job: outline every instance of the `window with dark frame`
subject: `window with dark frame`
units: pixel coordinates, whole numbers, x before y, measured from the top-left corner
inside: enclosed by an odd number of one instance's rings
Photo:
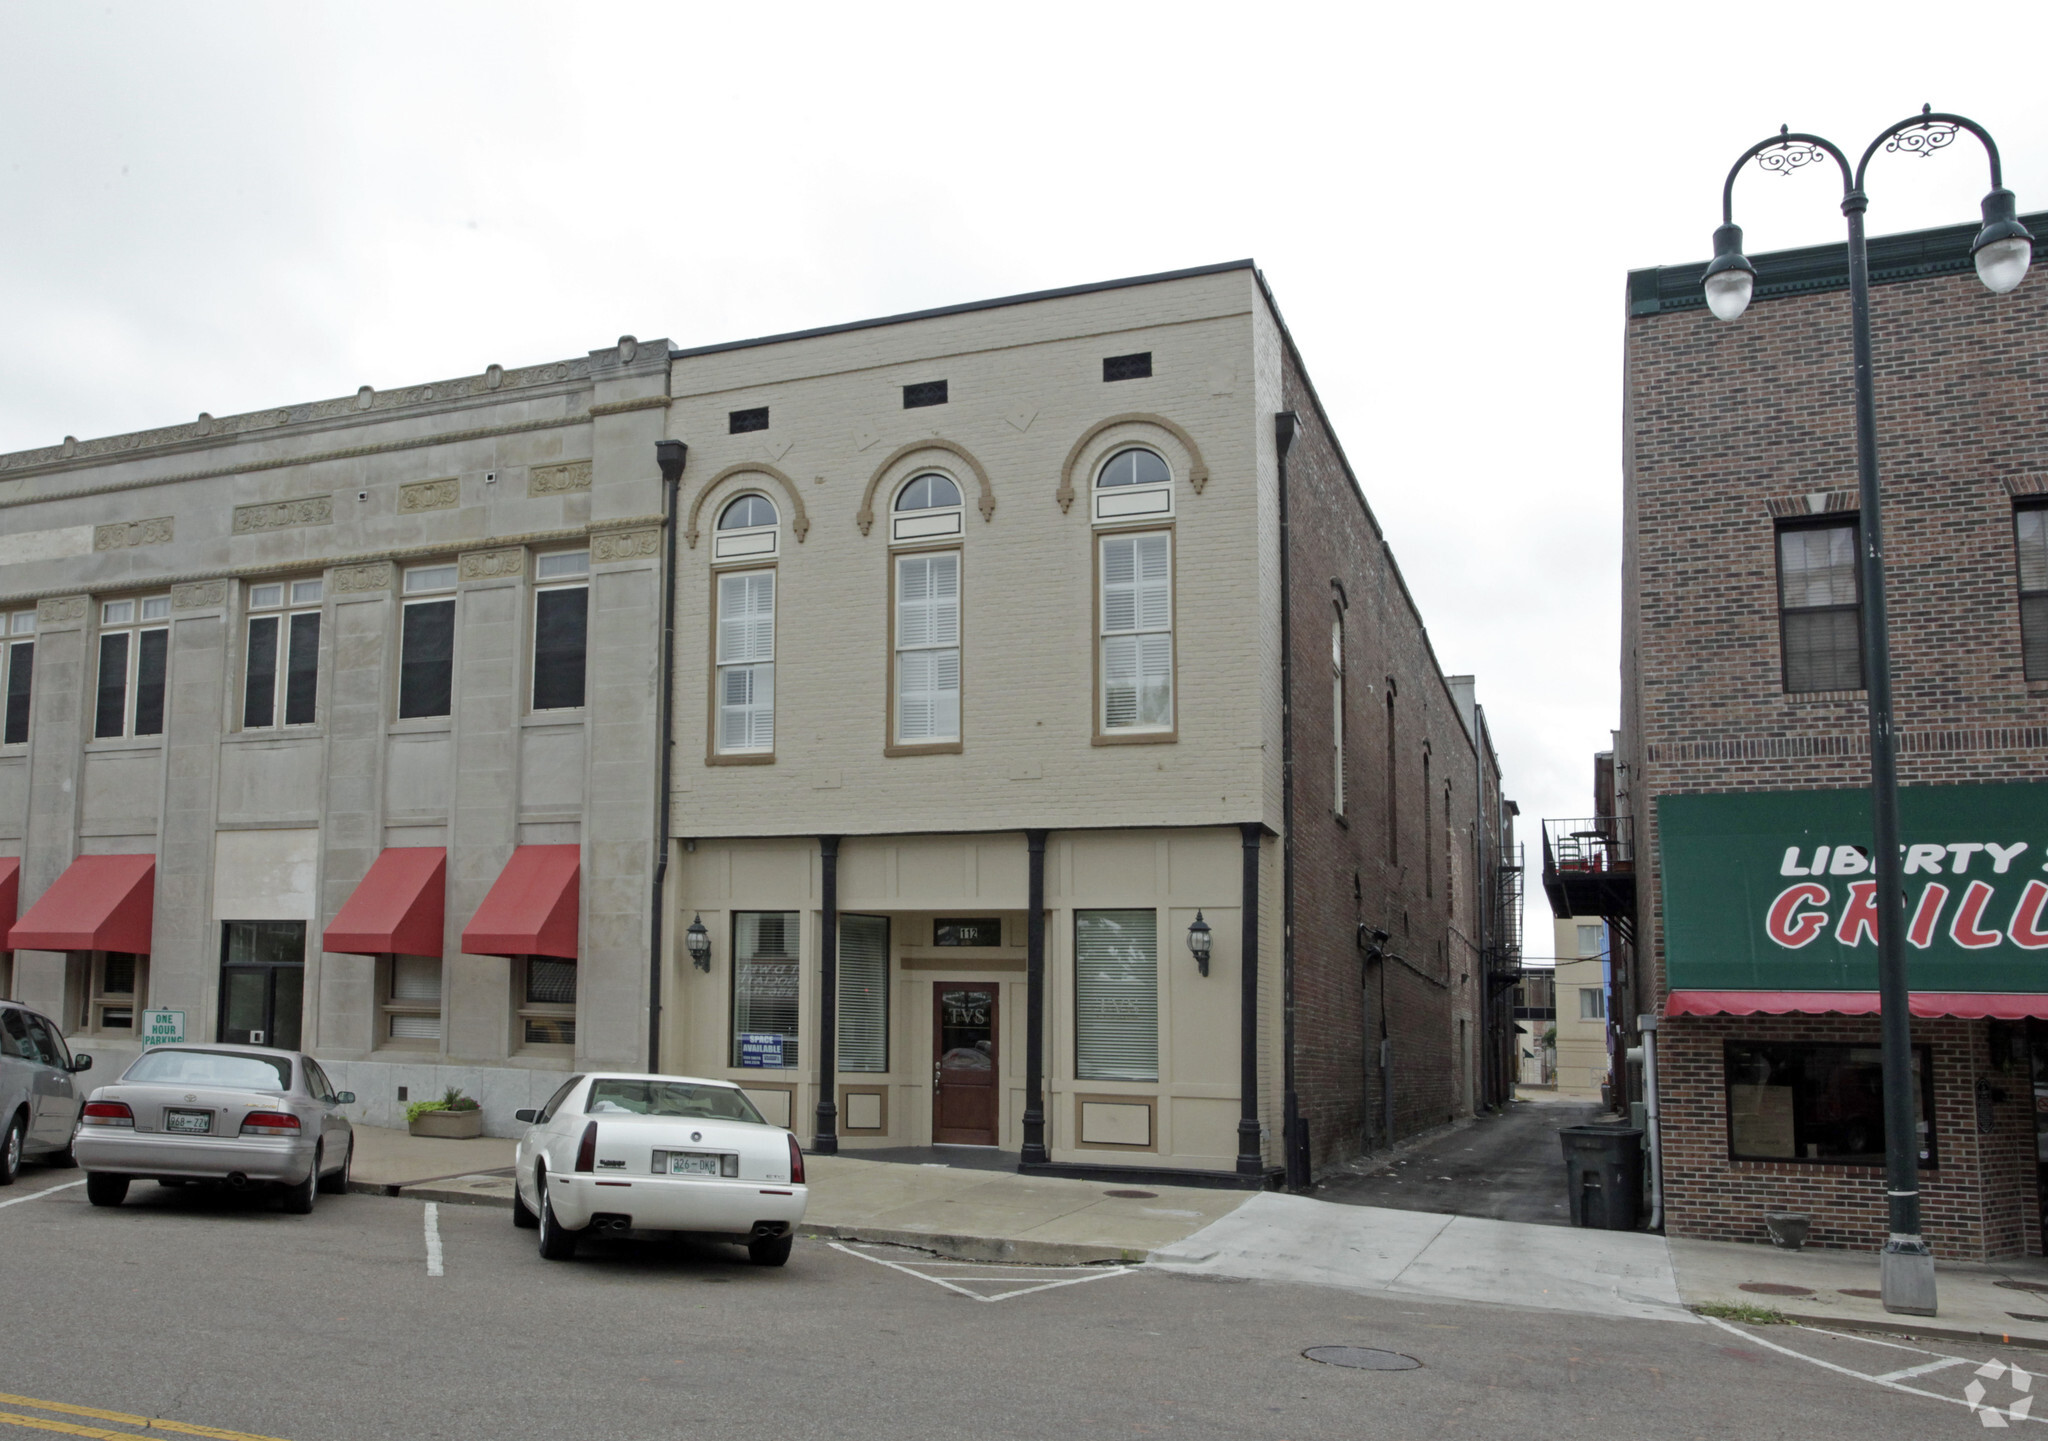
[[[97,739],[163,734],[167,676],[170,603],[168,596],[102,602],[93,735]]]
[[[843,914],[840,919],[837,979],[837,1068],[842,1073],[879,1074],[889,1070],[889,920],[883,916]]]
[[[323,582],[317,578],[253,584],[247,590],[247,648],[244,661],[243,729],[258,729],[312,724],[316,720],[318,660]]]
[[[1789,693],[1862,689],[1861,616],[1857,564],[1858,525],[1853,521],[1781,526],[1777,533],[1783,689]]]
[[[542,554],[535,559],[536,580],[531,707],[535,712],[582,708],[585,702],[588,625],[589,559],[587,550]]]
[[[768,407],[759,407],[729,412],[729,434],[738,434],[768,430],[770,424]]]
[[[732,1066],[764,1067],[769,1050],[777,1051],[781,1069],[799,1066],[799,1005],[800,987],[799,918],[796,912],[736,912],[734,918],[732,1013]]]
[[[577,987],[577,964],[573,960],[535,955],[523,957],[523,973],[518,1010],[521,1026],[521,1045],[573,1045],[576,1038],[575,1008]]]
[[[1141,378],[1149,378],[1152,374],[1152,356],[1150,352],[1145,352],[1103,358],[1102,366],[1104,383]]]
[[[24,744],[28,741],[33,678],[35,610],[22,610],[0,618],[0,668],[5,670],[0,678],[0,737],[0,744],[15,745]]]
[[[1882,1166],[1885,1152],[1881,1050],[1878,1044],[1806,1043],[1761,1043],[1728,1041],[1724,1050],[1729,1157],[1739,1160]],[[1930,1047],[1918,1044],[1912,1048],[1920,1168],[1933,1170],[1939,1164],[1928,1119],[1935,1113]]]
[[[448,717],[452,711],[452,671],[456,601],[452,594],[457,578],[455,565],[418,567],[405,573],[400,649],[399,719]]]
[[[2024,676],[2029,681],[2048,680],[2048,505],[2038,504],[2016,508],[2015,525],[2019,583],[2019,600]]]
[[[938,380],[905,385],[903,389],[903,408],[908,409],[948,404],[948,381]]]

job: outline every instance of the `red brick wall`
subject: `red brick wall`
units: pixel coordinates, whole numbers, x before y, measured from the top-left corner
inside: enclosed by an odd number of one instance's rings
[[[1683,1017],[1666,1020],[1659,1032],[1667,1234],[1731,1241],[1766,1242],[1765,1212],[1802,1212],[1814,1215],[1813,1246],[1876,1249],[1888,1234],[1882,1167],[1730,1160],[1729,1156],[1723,1046],[1728,1041],[1879,1044],[1876,1018],[1816,1017]],[[1924,1232],[1940,1257],[1980,1259],[2041,1251],[2034,1178],[2034,1121],[2029,1078],[1991,1067],[1987,1022],[1916,1021],[1914,1042],[1930,1047],[1935,1092],[1937,1167],[1921,1171]],[[1993,1134],[1978,1132],[1975,1084],[1982,1076],[2009,1098],[1992,1106]]]
[[[1311,1132],[1315,1168],[1356,1155],[1367,1144],[1386,1145],[1377,1058],[1383,987],[1392,1043],[1396,1137],[1445,1123],[1462,1111],[1465,1061],[1457,1053],[1462,1018],[1475,1074],[1481,1049],[1475,861],[1478,761],[1444,683],[1421,619],[1290,350],[1283,371],[1284,394],[1302,425],[1287,459],[1290,510],[1295,774],[1295,968],[1297,1089]],[[1346,801],[1341,819],[1334,806],[1331,622],[1343,609],[1346,656]],[[1386,693],[1390,677],[1395,692],[1394,757],[1398,846],[1388,846]],[[1366,967],[1355,938],[1361,920],[1390,932],[1389,949],[1407,960]],[[1425,806],[1422,771],[1427,751],[1432,795]],[[1447,818],[1442,791],[1448,780],[1453,801]]]
[[[1642,982],[1659,997],[1665,988],[1654,798],[1673,793],[1860,786],[1868,783],[1867,717],[1862,692],[1787,695],[1781,687],[1774,516],[1807,513],[1806,495],[1825,494],[1828,512],[1856,509],[1848,293],[1835,291],[1759,300],[1738,324],[1721,324],[1702,310],[1630,318],[1626,345],[1621,786],[1637,829]],[[1873,340],[1900,773],[1903,785],[2048,779],[2048,686],[2023,677],[2012,522],[2014,498],[2048,486],[2048,285],[2037,279],[2007,297],[1992,297],[1967,273],[1884,285],[1873,289]],[[1728,1164],[1718,1075],[1720,1039],[1809,1029],[1875,1038],[1874,1022],[1834,1019],[1680,1020],[1667,1021],[1667,1165],[1673,1233],[1761,1239],[1761,1209],[1790,1198],[1821,1213],[1824,1244],[1876,1246],[1882,1239],[1883,1180],[1876,1169]],[[1927,1226],[1940,1254],[1998,1255],[2038,1246],[2030,1126],[1980,1144],[1966,1090],[1982,1060],[1982,1026],[1915,1020],[1914,1039],[1937,1045],[1942,1176],[1930,1179]]]

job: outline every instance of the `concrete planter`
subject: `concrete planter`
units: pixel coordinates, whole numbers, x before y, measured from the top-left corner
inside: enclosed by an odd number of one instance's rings
[[[481,1108],[464,1110],[442,1110],[426,1112],[409,1122],[408,1133],[414,1136],[448,1139],[469,1139],[482,1135],[483,1117]]]

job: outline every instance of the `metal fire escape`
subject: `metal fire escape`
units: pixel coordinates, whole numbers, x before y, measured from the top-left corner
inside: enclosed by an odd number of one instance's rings
[[[1543,883],[1554,917],[1599,917],[1607,921],[1620,941],[1633,951],[1635,941],[1636,879],[1631,817],[1610,815],[1583,819],[1543,820]]]

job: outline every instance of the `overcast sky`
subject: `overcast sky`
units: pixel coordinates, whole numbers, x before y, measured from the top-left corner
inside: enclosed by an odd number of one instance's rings
[[[1626,270],[1705,257],[1727,164],[1785,121],[1851,149],[1926,102],[1974,116],[1998,135],[2021,210],[2048,209],[2048,94],[2038,82],[2048,7],[1889,5],[939,5],[106,4],[0,1],[0,452],[306,400],[575,355],[629,332],[690,345],[1247,256],[1264,268],[1422,609],[1445,670],[1476,673],[1531,840],[1530,957],[1550,955],[1534,820],[1589,813],[1592,752],[1606,747],[1618,704],[1620,362]],[[1934,161],[1891,156],[1872,167],[1873,233],[1974,220],[1986,180],[1980,157],[1961,144]],[[1737,198],[1752,252],[1842,237],[1829,179],[1750,177]]]

